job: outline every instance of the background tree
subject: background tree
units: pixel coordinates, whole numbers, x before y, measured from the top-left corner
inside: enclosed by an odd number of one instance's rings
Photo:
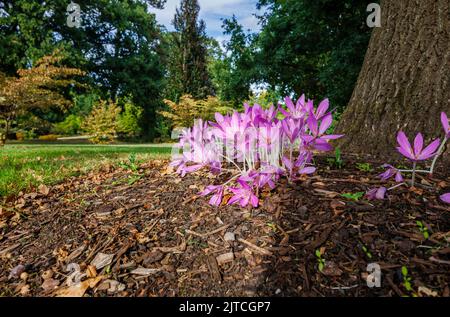
[[[63,88],[77,84],[73,76],[81,76],[85,73],[79,69],[63,66],[61,63],[64,57],[61,51],[57,49],[52,55],[46,56],[38,60],[32,68],[28,69],[22,69],[18,71],[18,77],[10,77],[0,76],[0,117],[4,122],[4,131],[1,136],[1,143],[4,143],[12,122],[20,115],[36,109],[44,110],[53,107],[64,109],[71,105],[71,101],[64,96]]]
[[[92,86],[98,87],[102,97],[115,99],[120,96],[131,95],[135,104],[143,108],[144,117],[141,123],[145,135],[149,138],[154,136],[155,110],[160,105],[162,98],[160,94],[163,88],[164,66],[161,61],[162,53],[160,46],[161,34],[154,15],[148,11],[150,6],[162,8],[165,2],[160,0],[138,0],[98,1],[76,0],[81,9],[82,23],[80,28],[69,28],[66,23],[67,15],[66,8],[69,1],[63,0],[44,1],[40,0],[9,0],[0,2],[0,70],[11,76],[20,68],[26,68],[39,58],[49,53],[56,47],[64,47],[69,54],[68,65],[85,71],[90,75],[85,79]]]
[[[251,93],[251,85],[256,79],[256,74],[254,45],[254,39],[255,35],[245,33],[242,26],[238,22],[234,15],[232,18],[223,22],[224,34],[229,35],[231,39],[225,43],[225,51],[220,54],[216,54],[216,58],[210,63],[210,69],[212,76],[212,80],[215,86],[218,97],[224,101],[230,101],[236,107],[240,106],[244,100],[248,99]]]
[[[112,142],[117,135],[118,129],[118,120],[121,109],[117,105],[117,104],[110,99],[108,102],[104,100],[100,100],[94,107],[90,115],[86,119],[83,125],[83,129],[91,136],[90,140],[94,143],[108,143]]]
[[[423,132],[428,138],[442,136],[442,129],[439,123],[440,111],[450,114],[450,83],[449,79],[450,59],[450,41],[449,8],[447,0],[426,0],[418,1],[401,0],[397,1],[381,1],[382,27],[374,29],[359,78],[348,106],[337,128],[338,133],[345,133],[346,137],[340,141],[341,146],[350,151],[380,155],[391,155],[395,152],[396,134],[400,129],[408,133]]]
[[[370,36],[370,29],[366,25],[366,9],[368,2],[364,0],[346,0],[342,1],[326,0],[317,1],[303,0],[260,0],[258,4],[260,8],[264,7],[267,12],[260,17],[262,29],[258,37],[258,51],[256,64],[259,65],[260,81],[268,84],[271,90],[276,90],[283,95],[295,93],[296,97],[303,93],[307,93],[309,97],[314,99],[329,97],[332,105],[337,106],[342,110],[349,100],[361,66]]]
[[[233,108],[230,107],[229,104],[220,100],[216,97],[210,96],[205,99],[196,100],[191,95],[183,95],[180,99],[178,103],[168,100],[163,100],[167,106],[168,110],[162,111],[160,113],[161,115],[170,121],[171,128],[176,128],[193,127],[195,119],[214,120],[214,114],[217,112],[224,114],[232,112]]]
[[[170,41],[171,46],[170,55],[168,59],[168,80],[169,90],[172,95],[166,96],[170,99],[177,101],[183,94],[189,94],[198,99],[206,98],[209,95],[214,94],[209,76],[207,65],[207,37],[205,33],[205,24],[203,20],[199,20],[199,14],[200,8],[197,0],[182,0],[179,8],[176,9],[176,13],[173,22],[172,22],[176,32],[171,33],[172,37]]]

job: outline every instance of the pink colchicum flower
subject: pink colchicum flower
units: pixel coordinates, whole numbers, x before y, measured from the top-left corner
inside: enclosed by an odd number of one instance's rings
[[[225,171],[232,171],[232,177],[222,185],[215,185],[207,186],[201,196],[212,195],[209,201],[211,205],[221,206],[225,191],[234,194],[227,204],[240,203],[241,207],[250,204],[254,207],[259,205],[258,194],[263,188],[274,189],[281,177],[287,177],[291,180],[295,180],[298,175],[313,174],[316,170],[312,163],[313,154],[317,151],[329,151],[334,149],[329,141],[342,136],[326,134],[333,121],[328,99],[324,99],[316,109],[312,100],[307,100],[303,94],[295,104],[289,97],[285,98],[285,106],[272,106],[267,110],[257,104],[251,105],[244,104],[244,111],[227,114],[216,113],[214,121],[205,122],[197,119],[193,127],[182,130],[179,144],[173,149],[181,149],[181,154],[173,153],[171,164],[182,177],[189,173],[209,169],[210,173],[218,175]],[[285,116],[280,119],[280,114]]]
[[[212,205],[216,206],[220,206],[221,203],[223,199],[224,187],[220,185],[218,186],[212,185],[210,185],[205,188],[205,190],[198,194],[201,196],[206,196],[212,193],[214,193],[214,194],[210,199],[209,204]]]
[[[259,201],[257,197],[253,192],[251,187],[245,182],[241,180],[238,180],[238,183],[241,187],[230,188],[234,195],[228,202],[228,205],[235,204],[233,203],[239,202],[241,206],[242,207],[246,207],[250,202],[254,208],[258,207]]]
[[[445,194],[444,194],[440,196],[440,199],[444,202],[450,204],[450,192]]]
[[[414,150],[412,147],[408,139],[403,131],[400,131],[397,136],[397,141],[399,145],[397,149],[402,155],[414,162],[425,160],[436,155],[437,154],[436,150],[438,149],[440,142],[438,139],[433,141],[424,149],[423,148],[424,142],[422,134],[418,133],[414,140]]]
[[[441,115],[441,122],[444,130],[445,136],[448,140],[450,137],[450,127],[449,120],[446,114],[447,113],[442,112]]]
[[[378,199],[379,200],[383,200],[387,191],[388,190],[384,187],[379,187],[381,188],[375,188],[371,189],[366,193],[366,197],[370,200],[374,200]]]
[[[383,180],[387,180],[391,178],[391,177],[395,175],[395,181],[399,183],[403,181],[403,178],[401,173],[398,169],[393,166],[389,164],[384,164],[383,166],[384,168],[388,168],[385,172],[379,175],[379,177]]]

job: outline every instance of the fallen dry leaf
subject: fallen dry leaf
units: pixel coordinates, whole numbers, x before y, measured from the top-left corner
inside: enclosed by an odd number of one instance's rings
[[[161,269],[152,269],[142,268],[138,268],[130,272],[132,274],[140,275],[144,276],[153,274],[157,273],[161,271]]]
[[[332,200],[330,203],[330,207],[333,209],[334,215],[338,215],[343,213],[344,210],[346,205],[345,202],[343,202],[339,200]]]
[[[111,254],[98,253],[93,260],[92,259],[91,265],[95,266],[96,269],[99,270],[105,267],[110,264],[111,264],[112,261],[114,256],[115,255]]]
[[[19,293],[23,296],[25,296],[29,294],[30,290],[30,285],[26,284],[27,285],[22,286],[20,289]]]
[[[89,278],[92,278],[97,276],[97,271],[95,266],[93,265],[88,265],[86,272],[86,276]]]
[[[216,260],[219,265],[220,266],[227,263],[232,262],[234,260],[234,256],[233,252],[229,252],[220,255],[216,257]]]
[[[47,196],[48,195],[50,191],[48,187],[44,184],[40,184],[42,185],[39,185],[38,189],[39,193],[45,196]]]
[[[46,278],[41,286],[44,290],[45,291],[47,292],[55,290],[59,285],[59,281],[56,280],[52,278]]]
[[[98,277],[85,280],[85,281],[75,284],[71,286],[67,287],[58,290],[53,294],[57,297],[82,297],[89,288],[93,288],[105,277],[103,276],[98,276]]]
[[[438,295],[439,294],[435,291],[433,291],[428,288],[424,286],[419,286],[418,288],[418,292],[419,294],[423,294],[427,296],[437,297]]]
[[[325,264],[324,269],[323,267],[322,273],[327,276],[341,276],[343,272],[342,271],[337,265],[335,262],[331,261],[326,261]]]
[[[321,194],[323,194],[328,198],[334,198],[340,195],[339,194],[339,193],[333,191],[329,191],[316,188],[313,190]]]

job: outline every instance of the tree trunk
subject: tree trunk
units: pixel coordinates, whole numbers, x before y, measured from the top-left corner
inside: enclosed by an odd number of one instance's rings
[[[339,145],[346,151],[358,153],[367,153],[388,158],[396,155],[396,133],[402,129],[411,139],[420,131],[428,141],[432,138],[443,137],[443,129],[440,122],[440,115],[442,111],[450,115],[450,49],[449,0],[381,0],[381,27],[374,29],[358,80],[350,101],[337,128],[337,133],[344,133],[345,137],[339,141]],[[450,163],[450,151],[447,151],[441,162]]]

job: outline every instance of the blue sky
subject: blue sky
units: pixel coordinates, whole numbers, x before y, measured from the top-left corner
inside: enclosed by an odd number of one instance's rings
[[[222,25],[221,18],[230,18],[234,14],[237,18],[240,24],[242,24],[245,30],[249,29],[253,31],[259,30],[258,21],[254,14],[259,12],[256,8],[257,0],[199,0],[200,9],[200,18],[205,21],[208,35],[214,37],[220,42],[227,39],[223,34],[221,27]],[[164,10],[153,9],[150,11],[154,12],[159,23],[165,26],[169,30],[173,30],[171,23],[175,13],[175,9],[179,6],[180,0],[167,0]]]

